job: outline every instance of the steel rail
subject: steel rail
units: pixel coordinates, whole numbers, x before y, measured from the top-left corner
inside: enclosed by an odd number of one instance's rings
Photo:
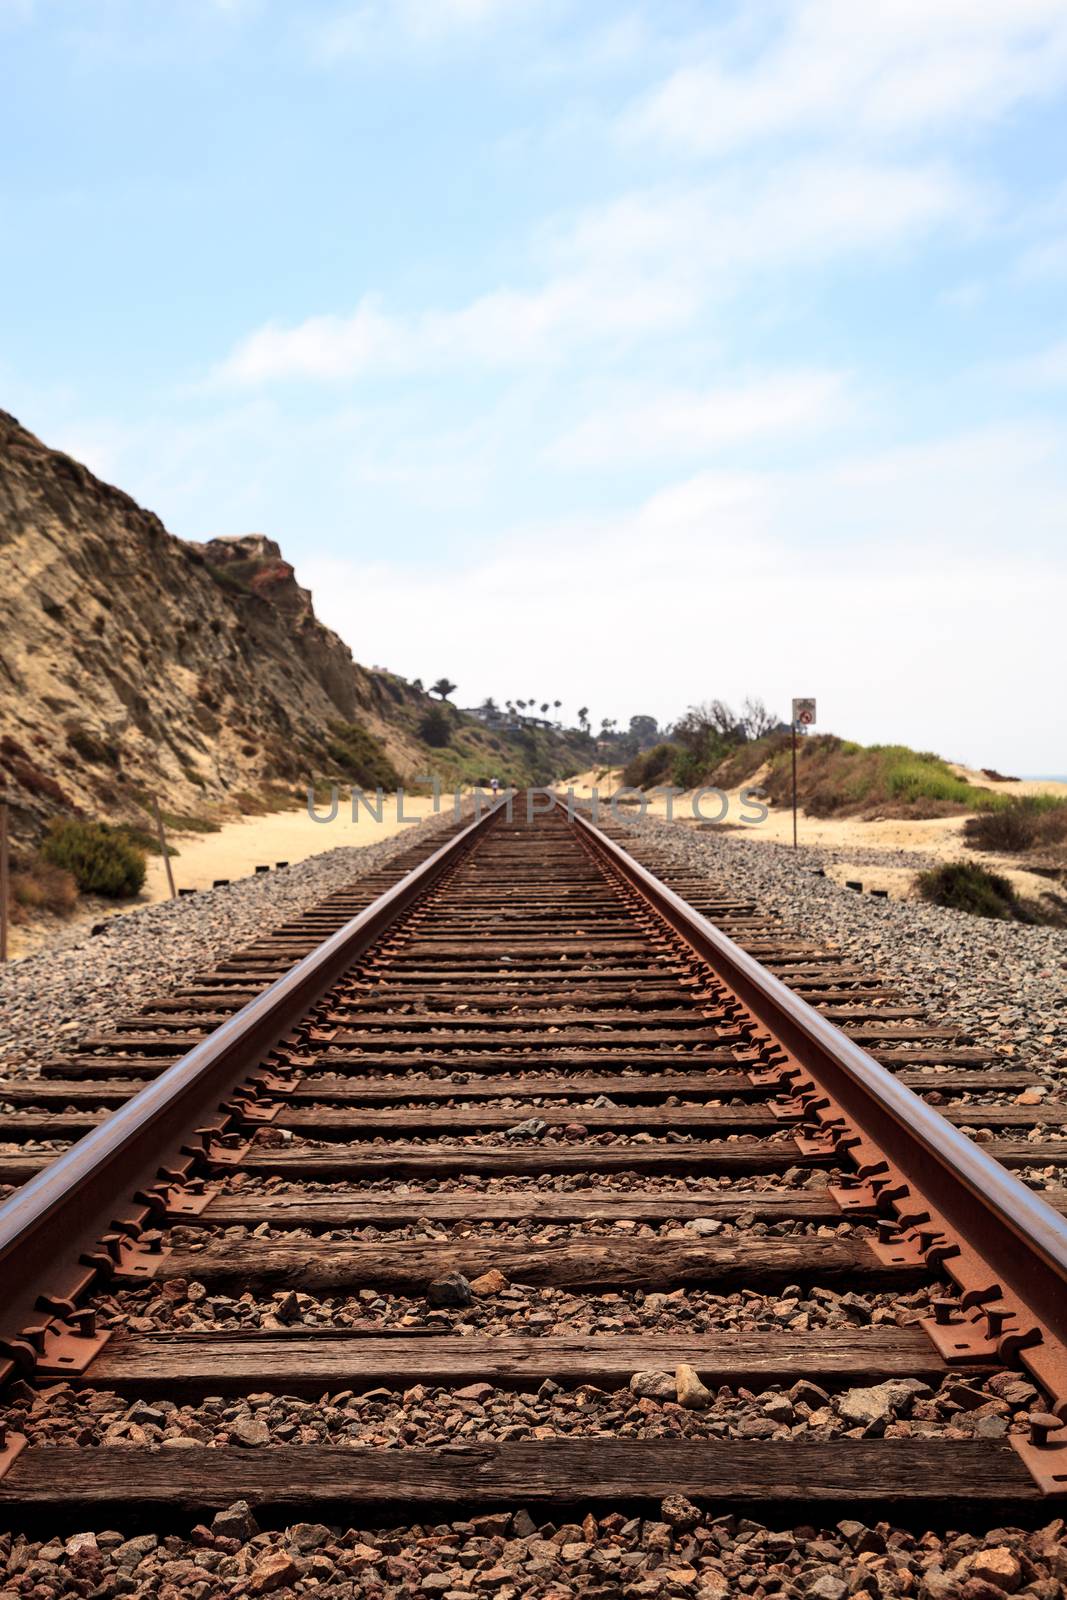
[[[804,1108],[835,1141],[836,1149],[860,1162],[858,1177],[871,1180],[870,1197],[885,1212],[891,1204],[907,1232],[898,1243],[949,1273],[963,1291],[962,1305],[982,1308],[989,1328],[983,1339],[993,1354],[1020,1358],[1051,1395],[1053,1412],[1067,1419],[1067,1221],[839,1029],[761,965],[582,814],[558,801],[595,856],[613,868],[710,967],[771,1039],[763,1041],[764,1059],[793,1093],[802,1092]]]
[[[14,1364],[32,1369],[39,1351],[25,1337],[32,1328],[39,1340],[51,1316],[76,1314],[76,1301],[98,1274],[106,1275],[113,1262],[100,1243],[115,1226],[134,1239],[152,1213],[143,1196],[170,1166],[177,1179],[204,1153],[187,1146],[193,1132],[222,1133],[234,1113],[219,1106],[242,1085],[351,964],[477,844],[498,815],[499,805],[467,826],[356,915],[89,1133],[0,1205],[0,1376]],[[111,1240],[114,1258],[122,1256],[121,1240]]]

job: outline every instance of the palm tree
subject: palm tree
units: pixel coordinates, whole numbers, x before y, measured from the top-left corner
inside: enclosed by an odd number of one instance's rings
[[[439,696],[443,702],[456,689],[457,685],[446,677],[442,675],[431,687],[430,692]]]
[[[589,708],[586,706],[579,708],[577,713],[580,730],[584,733],[590,733],[589,712]]]

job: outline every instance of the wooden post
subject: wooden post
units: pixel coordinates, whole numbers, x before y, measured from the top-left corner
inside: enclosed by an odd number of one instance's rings
[[[9,810],[6,798],[0,804],[0,962],[6,962],[8,958],[9,879]]]
[[[162,818],[157,798],[153,797],[152,803],[157,827],[157,833],[164,860],[171,898],[177,897],[173,873],[167,848]]]
[[[795,719],[792,725],[792,813],[793,835],[793,848],[797,849],[797,729]]]

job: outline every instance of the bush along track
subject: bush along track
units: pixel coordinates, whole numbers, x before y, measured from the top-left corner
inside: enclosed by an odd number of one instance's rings
[[[71,873],[80,891],[115,898],[127,898],[136,895],[143,886],[145,875],[145,854],[120,830],[101,822],[84,822],[71,819],[53,823],[41,846],[41,855],[45,862]]]

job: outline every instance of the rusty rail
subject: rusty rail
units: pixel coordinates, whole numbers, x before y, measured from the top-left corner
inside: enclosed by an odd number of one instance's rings
[[[195,1131],[207,1147],[228,1128],[236,1108],[223,1104],[234,1092],[269,1087],[269,1073],[255,1069],[348,967],[478,842],[497,814],[491,810],[458,833],[138,1093],[0,1206],[0,1380],[15,1366],[32,1368],[47,1338],[51,1355],[56,1355],[55,1317],[66,1348],[88,1359],[95,1336],[91,1318],[78,1311],[77,1302],[97,1276],[106,1277],[117,1262],[129,1274],[152,1246],[137,1243],[154,1211],[149,1192],[159,1181],[181,1182],[203,1151],[187,1142]]]
[[[778,1080],[821,1143],[856,1163],[858,1186],[836,1192],[843,1212],[853,1205],[876,1205],[884,1217],[882,1250],[887,1261],[924,1260],[943,1269],[961,1289],[961,1305],[973,1315],[928,1322],[927,1330],[943,1355],[1018,1358],[1050,1394],[1054,1414],[1067,1421],[1067,1220],[748,954],[578,811],[570,810],[573,821],[590,851],[654,909],[714,972],[752,1024],[764,1081]],[[1067,1450],[1063,1440],[1054,1434],[1045,1457]],[[1033,1445],[1020,1447],[1029,1464]]]
[[[961,1314],[946,1302],[923,1326],[945,1360],[1020,1360],[1046,1390],[1056,1417],[1067,1420],[1067,1223],[1064,1219],[582,814],[566,808],[579,840],[603,870],[692,950],[717,1011],[750,1042],[738,1059],[755,1081],[789,1096],[781,1110],[805,1123],[812,1153],[837,1156],[856,1168],[854,1182],[831,1191],[842,1212],[879,1212],[884,1262],[939,1267],[959,1286]],[[0,1349],[8,1370],[37,1366],[46,1341],[54,1369],[57,1340],[82,1347],[68,1358],[87,1362],[101,1342],[79,1301],[88,1287],[120,1266],[124,1277],[152,1271],[161,1247],[148,1230],[167,1185],[180,1185],[206,1152],[189,1141],[194,1132],[218,1160],[218,1141],[249,1107],[227,1097],[271,1089],[270,1070],[262,1064],[350,966],[481,840],[503,808],[503,803],[463,830],[349,921],[0,1207]],[[1067,1483],[1067,1432],[1050,1418],[1029,1444],[1013,1441],[1039,1485],[1055,1489]]]

